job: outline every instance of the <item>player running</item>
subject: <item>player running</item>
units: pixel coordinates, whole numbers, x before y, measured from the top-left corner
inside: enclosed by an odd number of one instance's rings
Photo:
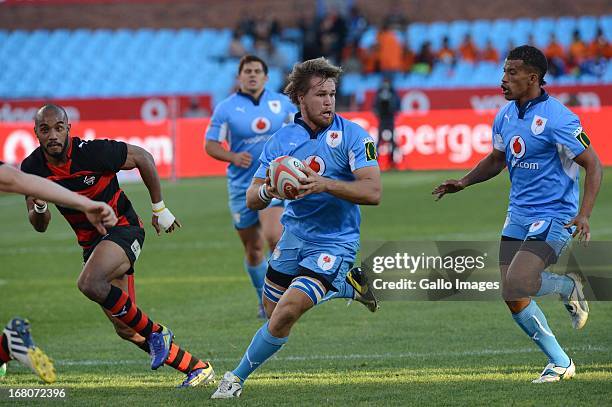
[[[263,60],[253,55],[247,55],[240,60],[238,72],[240,87],[238,91],[224,100],[216,107],[206,134],[205,148],[207,153],[215,159],[231,163],[227,168],[229,204],[234,224],[245,250],[245,268],[257,293],[259,304],[259,316],[264,319],[265,315],[262,305],[262,290],[264,278],[268,264],[264,252],[266,242],[272,252],[282,233],[280,219],[283,209],[282,201],[276,199],[270,206],[259,211],[247,208],[246,199],[246,192],[259,165],[257,160],[270,136],[291,120],[296,111],[295,107],[285,95],[265,89],[265,85],[268,79],[268,66]],[[220,144],[226,139],[229,145],[229,152]]]
[[[237,368],[226,373],[212,398],[231,398],[240,396],[244,382],[252,372],[278,351],[287,340],[292,327],[303,314],[318,304],[328,291],[338,291],[344,298],[352,298],[355,290],[343,280],[355,259],[359,244],[360,211],[358,204],[378,205],[381,195],[381,183],[374,142],[362,127],[335,114],[336,84],[341,72],[341,68],[331,65],[324,57],[295,64],[285,91],[300,110],[293,123],[279,130],[266,144],[260,158],[260,165],[247,192],[247,206],[255,210],[262,210],[278,195],[265,176],[269,163],[279,156],[289,155],[305,161],[307,178],[302,181],[300,199],[289,201],[282,217],[283,233],[270,260],[264,286],[264,304],[269,320],[257,331]]]
[[[462,179],[445,181],[432,192],[439,199],[448,193],[458,192],[471,185],[485,181],[497,175],[507,166],[511,182],[508,212],[501,235],[500,260],[504,298],[515,321],[546,355],[549,362],[535,383],[553,382],[573,377],[575,373],[575,364],[558,343],[541,309],[531,298],[556,293],[563,299],[575,329],[581,329],[586,322],[589,309],[583,293],[583,283],[579,275],[572,273],[562,276],[546,271],[546,267],[556,262],[559,255],[573,237],[586,241],[590,240],[589,219],[601,184],[602,171],[599,159],[581,125],[578,117],[542,88],[547,67],[547,60],[541,51],[533,47],[524,45],[511,50],[506,59],[501,86],[506,99],[511,101],[498,112],[493,123],[493,151]],[[583,201],[578,209],[580,165],[586,172]]]
[[[85,296],[101,305],[120,337],[133,343],[151,355],[151,369],[156,370],[165,363],[188,375],[180,387],[190,387],[213,380],[214,373],[211,365],[196,358],[173,343],[173,334],[170,329],[153,321],[136,305],[133,280],[134,264],[140,254],[145,235],[142,223],[124,192],[119,188],[116,172],[138,168],[151,197],[153,214],[152,224],[159,235],[162,230],[169,234],[181,225],[165,205],[162,199],[160,183],[153,157],[142,148],[121,142],[105,140],[86,141],[69,135],[70,127],[65,109],[55,105],[45,105],[36,113],[34,130],[41,145],[22,164],[22,169],[26,172],[44,177],[82,195],[107,202],[118,216],[118,224],[103,235],[92,226],[81,212],[60,206],[59,210],[75,231],[79,243],[83,249],[84,266],[78,280],[78,288]],[[27,201],[30,222],[38,232],[45,232],[51,217],[45,201],[29,194]]]
[[[113,210],[106,203],[93,201],[83,196],[79,195],[43,178],[24,173],[9,166],[0,161],[0,191],[17,193],[27,195],[34,195],[47,201],[51,201],[66,207],[72,208],[84,213],[90,223],[101,233],[106,234],[106,226],[111,227],[117,223],[117,218]],[[10,360],[17,360],[28,367],[46,383],[52,383],[56,381],[56,373],[52,362],[48,356],[35,344],[30,331],[30,322],[22,318],[14,317],[6,326],[0,338],[0,378],[6,374],[6,366]]]

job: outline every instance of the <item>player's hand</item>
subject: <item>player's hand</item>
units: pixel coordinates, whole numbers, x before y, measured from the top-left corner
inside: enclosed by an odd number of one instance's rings
[[[167,233],[172,233],[176,228],[180,228],[182,226],[178,219],[171,213],[169,209],[165,208],[161,212],[153,214],[152,219],[152,224],[158,236],[160,235],[162,230]]]
[[[232,164],[238,167],[243,168],[249,168],[252,162],[252,157],[250,153],[246,152],[241,152],[239,153],[235,153],[232,159]]]
[[[34,197],[33,202],[34,204],[40,207],[44,207],[43,206],[48,203],[47,202],[41,199],[35,198]]]
[[[575,237],[578,236],[578,243],[584,242],[585,246],[590,240],[590,228],[588,218],[587,216],[579,214],[567,224],[566,223],[565,228],[569,228],[575,225],[576,229],[571,237]]]
[[[452,179],[451,180],[447,180],[437,187],[432,191],[432,195],[436,195],[436,201],[440,200],[445,194],[450,193],[455,193],[460,191],[464,189],[465,187],[461,181]]]
[[[324,177],[320,175],[312,169],[305,163],[304,164],[305,168],[300,170],[306,174],[306,178],[299,178],[300,184],[299,188],[300,194],[295,198],[298,199],[302,198],[305,196],[316,193],[321,193],[327,191],[329,179]]]
[[[265,180],[266,188],[266,193],[270,196],[277,199],[282,200],[284,199],[279,194],[275,186],[272,184],[271,179],[269,176],[269,169],[270,168],[266,169],[266,176]]]
[[[105,235],[107,232],[106,227],[110,227],[115,226],[118,220],[114,211],[109,205],[103,202],[96,202],[94,201],[84,212],[86,216],[89,221],[96,229],[100,234]]]

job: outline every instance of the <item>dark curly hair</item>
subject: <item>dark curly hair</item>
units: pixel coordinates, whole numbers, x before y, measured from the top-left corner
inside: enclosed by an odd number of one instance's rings
[[[522,60],[525,66],[535,71],[539,75],[540,87],[546,84],[544,77],[548,68],[548,63],[546,57],[538,48],[527,45],[523,45],[513,49],[508,53],[507,60]]]

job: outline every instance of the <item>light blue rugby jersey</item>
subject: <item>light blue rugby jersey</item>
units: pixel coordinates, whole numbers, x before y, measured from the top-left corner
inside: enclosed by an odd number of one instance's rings
[[[259,165],[258,160],[266,141],[279,129],[285,124],[290,122],[297,109],[291,102],[287,96],[279,93],[264,90],[257,101],[249,95],[239,91],[220,102],[215,109],[206,133],[206,140],[211,140],[219,142],[228,141],[231,152],[249,152],[252,156],[252,165],[248,168],[240,168],[230,163],[227,170],[228,184],[230,188],[238,190],[247,189]]]
[[[354,171],[363,167],[378,166],[375,143],[366,131],[358,125],[337,115],[330,126],[316,133],[308,127],[297,112],[293,123],[282,128],[267,142],[259,160],[260,164],[255,176],[264,179],[270,162],[283,155],[288,155],[309,163],[310,167],[324,177],[345,181],[355,181]],[[292,233],[304,240],[319,243],[342,243],[359,241],[360,217],[359,205],[336,197],[328,193],[310,194],[299,200],[289,201],[281,219],[282,224]]]
[[[511,184],[508,211],[526,216],[575,216],[578,210],[579,190],[579,165],[572,160],[588,147],[589,141],[583,130],[578,117],[560,102],[543,91],[541,96],[526,103],[524,107],[519,109],[517,101],[510,102],[499,111],[495,118],[493,126],[493,142],[494,148],[505,153]]]

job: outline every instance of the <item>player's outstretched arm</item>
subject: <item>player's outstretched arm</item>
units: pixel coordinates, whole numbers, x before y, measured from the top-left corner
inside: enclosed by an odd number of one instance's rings
[[[48,226],[50,219],[50,213],[47,207],[47,201],[78,210],[85,213],[92,224],[97,228],[100,233],[106,233],[105,226],[114,226],[117,221],[114,211],[106,204],[102,202],[96,202],[66,189],[59,185],[40,177],[24,173],[3,164],[0,168],[0,190],[23,194],[27,197],[26,204],[28,208],[30,222],[38,232],[44,232]]]
[[[353,181],[342,181],[323,177],[306,165],[303,171],[307,177],[300,179],[300,193],[297,197],[298,199],[310,194],[326,192],[337,197],[357,204],[366,205],[378,205],[381,199],[382,191],[380,176],[380,171],[378,166],[363,167],[356,170],[353,173],[356,179]]]
[[[249,168],[252,162],[252,157],[250,153],[244,152],[236,153],[225,149],[220,142],[212,140],[206,140],[205,145],[205,150],[207,154],[214,158],[218,160],[227,162],[231,163],[236,166],[242,168]]]
[[[437,200],[441,199],[446,193],[455,193],[460,191],[471,185],[486,181],[498,175],[505,167],[505,153],[496,149],[495,149],[483,159],[467,174],[459,180],[447,180],[441,184],[432,191],[432,195],[435,195]]]
[[[182,227],[180,223],[165,205],[162,199],[160,180],[158,175],[153,156],[148,152],[142,148],[128,143],[127,148],[127,156],[124,165],[120,168],[123,170],[129,170],[138,168],[143,181],[149,192],[152,204],[153,215],[152,218],[152,224],[158,235],[163,231],[170,234],[176,228]]]
[[[247,202],[247,207],[252,210],[261,210],[266,208],[270,203],[273,198],[282,199],[277,193],[275,188],[272,186],[269,178],[264,179],[256,177],[254,177],[251,184],[248,189],[246,194]]]
[[[574,158],[574,161],[585,169],[584,193],[580,209],[578,215],[565,227],[577,226],[573,236],[574,237],[578,236],[579,241],[589,242],[590,238],[590,232],[589,219],[593,209],[600,187],[603,175],[602,167],[599,159],[593,148],[589,147],[580,154]]]

